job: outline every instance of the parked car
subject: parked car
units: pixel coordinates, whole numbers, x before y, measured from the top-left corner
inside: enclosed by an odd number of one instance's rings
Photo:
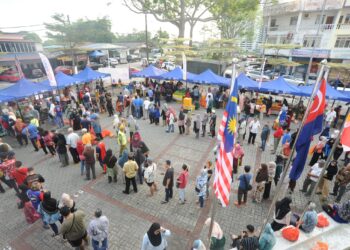
[[[300,78],[298,78],[292,75],[283,75],[283,77],[287,82],[297,86],[301,86],[305,85],[305,82]]]
[[[56,75],[59,72],[63,72],[64,74],[71,75],[73,74],[73,68],[70,66],[59,66],[55,68],[54,71]]]
[[[167,62],[163,62],[161,66],[162,68],[167,70],[170,71],[174,70],[176,67],[177,66],[173,63],[168,61]]]
[[[105,68],[106,67],[109,65],[114,68],[115,66],[119,64],[118,60],[115,58],[109,58],[105,60],[103,64],[104,64]]]
[[[88,65],[91,69],[95,70],[99,70],[98,69],[103,67],[103,64],[95,62],[90,62],[90,64]]]
[[[128,54],[126,58],[129,63],[132,62],[136,62],[140,60],[140,57],[138,55],[130,54],[129,56]]]
[[[38,68],[34,68],[36,69],[32,69],[31,74],[32,78],[40,78],[44,76],[44,74],[42,70]]]
[[[254,80],[260,80],[261,77],[262,79],[262,81],[269,81],[270,79],[270,77],[266,75],[263,74],[262,76],[260,71],[248,71],[246,74],[246,76]]]
[[[307,82],[306,80],[306,85],[311,85],[316,83],[317,79],[317,74],[312,73],[310,74],[309,75]]]
[[[5,71],[0,74],[0,81],[12,82],[16,82],[20,80],[20,78],[18,72],[11,69]]]

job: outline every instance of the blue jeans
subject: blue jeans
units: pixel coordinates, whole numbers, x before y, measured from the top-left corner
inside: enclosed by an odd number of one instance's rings
[[[81,160],[80,162],[81,174],[82,176],[84,174],[85,166],[85,160]]]
[[[96,241],[92,239],[92,246],[94,250],[104,250],[108,249],[108,241],[106,237],[101,243],[101,248],[99,245],[100,245],[100,242]]]
[[[204,206],[204,196],[199,196],[199,203],[201,208],[205,207]]]
[[[58,127],[60,128],[64,126],[64,122],[62,116],[56,116],[55,118],[55,122]]]
[[[262,139],[262,140],[261,144],[262,142],[261,147],[262,151],[265,151],[266,141],[266,139]]]
[[[165,188],[165,201],[167,201],[168,203],[169,199],[171,199],[173,196],[173,188],[171,187],[167,188]]]
[[[166,132],[172,132],[173,134],[174,130],[174,124],[169,124],[167,129]]]
[[[140,107],[135,107],[135,115],[137,119],[139,119],[141,115],[140,112]]]

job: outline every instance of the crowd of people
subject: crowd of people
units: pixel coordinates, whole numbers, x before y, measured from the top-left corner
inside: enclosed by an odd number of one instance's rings
[[[25,108],[24,114],[20,115],[10,108],[3,110],[2,123],[8,135],[16,137],[19,146],[27,146],[30,140],[35,152],[42,150],[45,154],[58,157],[62,168],[70,166],[70,157],[74,164],[80,164],[80,174],[87,180],[96,179],[96,163],[100,166],[109,184],[121,181],[125,184],[124,195],[138,192],[138,185],[146,184],[149,188],[149,198],[159,191],[157,162],[151,159],[152,152],[142,137],[139,120],[144,119],[157,126],[162,125],[167,133],[177,133],[197,138],[208,136],[215,138],[217,118],[215,109],[224,107],[227,102],[228,92],[217,88],[210,88],[206,91],[200,91],[198,86],[186,90],[185,96],[192,97],[205,111],[188,111],[181,107],[178,114],[171,103],[171,95],[182,84],[160,84],[151,81],[144,85],[139,83],[130,85],[118,93],[113,93],[105,88],[102,81],[98,81],[94,90],[87,84],[75,91],[71,89],[65,90],[64,98],[53,97],[46,100],[48,115],[47,121],[42,120],[41,106],[37,102]],[[295,110],[285,99],[276,120],[272,123],[264,121],[263,116],[270,116],[272,112],[272,97],[260,99],[243,92],[239,95],[239,120],[233,153],[232,182],[238,181],[238,194],[234,203],[239,209],[248,203],[248,194],[252,193],[252,202],[259,203],[269,199],[273,183],[276,187],[296,139],[297,131],[292,131],[291,125],[305,110],[300,102]],[[0,143],[0,192],[5,192],[1,182],[14,189],[19,200],[18,208],[23,210],[28,224],[41,218],[44,228],[51,228],[54,237],[61,235],[74,247],[84,250],[90,236],[93,249],[107,249],[109,220],[100,209],[96,209],[93,218],[87,226],[84,221],[85,214],[68,194],[62,194],[60,201],[54,198],[45,183],[45,179],[32,168],[23,166],[21,161],[17,160],[15,152],[8,143]],[[338,221],[344,223],[350,220],[349,201],[340,203],[350,181],[350,162],[348,152],[341,161],[343,150],[342,145],[337,146],[329,166],[324,165],[339,132],[335,127],[339,119],[336,110],[332,109],[325,116],[325,125],[318,142],[310,151],[311,157],[309,170],[300,191],[309,196],[314,188],[318,188],[318,193],[325,203],[328,199],[330,187],[334,180],[333,194],[336,198],[336,204],[324,204],[324,210]],[[300,219],[291,209],[292,199],[288,196],[276,203],[275,213],[271,225],[267,224],[259,238],[253,225],[247,225],[247,229],[240,235],[232,235],[232,247],[248,250],[259,249],[271,249],[276,241],[273,232],[291,224],[297,225],[306,232],[311,232],[317,224],[317,215],[314,204],[310,203],[307,211]],[[164,190],[164,199],[160,204],[168,204],[174,197],[174,186],[178,192],[179,204],[183,205],[187,203],[186,195],[190,176],[190,166],[183,164],[179,174],[175,173],[172,162],[168,159],[163,163],[165,171],[162,183]],[[199,209],[205,207],[205,201],[209,198],[210,182],[215,166],[208,160],[199,171],[195,179],[195,192]],[[166,238],[172,233],[157,223],[153,223],[143,239],[141,249],[165,249],[167,245]],[[256,145],[264,152],[268,146],[276,160],[261,164],[254,174],[250,165],[244,164],[245,145]],[[226,239],[218,223],[213,221],[211,249],[224,249]],[[101,116],[104,112],[113,119],[113,133],[101,127]],[[108,149],[103,138],[115,133],[116,146]],[[197,239],[193,245],[193,249],[205,249],[203,242]],[[293,194],[296,183],[291,181],[289,185],[289,195]],[[49,122],[52,129],[45,129],[44,122]],[[325,175],[320,177],[322,168],[327,168]],[[320,184],[316,187],[318,178],[322,178]],[[165,100],[161,106],[162,95]],[[258,144],[258,134],[261,140]]]

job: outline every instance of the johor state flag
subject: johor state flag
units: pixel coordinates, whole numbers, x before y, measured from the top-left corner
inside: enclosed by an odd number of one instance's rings
[[[323,79],[315,97],[309,114],[305,121],[304,125],[301,129],[301,131],[296,143],[296,149],[297,155],[293,162],[291,171],[289,177],[292,180],[296,181],[300,176],[302,174],[307,157],[311,141],[313,136],[321,132],[322,130],[322,124],[326,101],[325,102],[326,88],[326,81],[327,80]]]
[[[340,141],[345,152],[346,152],[350,151],[350,114],[348,114],[348,115],[345,122],[341,137],[341,141]]]

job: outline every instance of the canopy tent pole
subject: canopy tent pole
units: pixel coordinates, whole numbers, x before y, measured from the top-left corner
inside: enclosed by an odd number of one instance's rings
[[[20,107],[17,99],[16,101],[16,105],[22,120],[24,123],[24,118]]]
[[[311,110],[312,104],[314,99],[316,95],[316,91],[320,84],[322,77],[324,74],[325,68],[327,61],[325,58],[321,63],[321,69],[316,82],[313,89],[312,94],[308,102],[307,108],[304,115],[299,127],[297,131],[297,135],[295,139],[295,143],[293,145],[288,161],[285,166],[283,170],[282,175],[280,179],[276,188],[277,191],[274,196],[263,224],[263,226],[259,236],[261,235],[271,215],[281,191],[284,180],[287,175],[289,169],[292,162],[292,160],[296,147],[296,143],[300,135],[303,126]]]
[[[324,166],[321,171],[320,176],[317,180],[316,184],[313,189],[309,199],[309,201],[305,206],[302,215],[300,216],[301,220],[307,209],[308,205],[314,198],[316,194],[316,191],[320,182],[321,178],[323,178],[325,172],[327,168],[331,161],[333,155],[337,146],[339,143],[342,132],[344,129],[346,121],[346,119],[344,119],[343,123],[342,124],[340,132],[339,132],[330,152],[328,156]],[[348,107],[345,117],[346,118],[348,116],[350,109],[350,107]]]

